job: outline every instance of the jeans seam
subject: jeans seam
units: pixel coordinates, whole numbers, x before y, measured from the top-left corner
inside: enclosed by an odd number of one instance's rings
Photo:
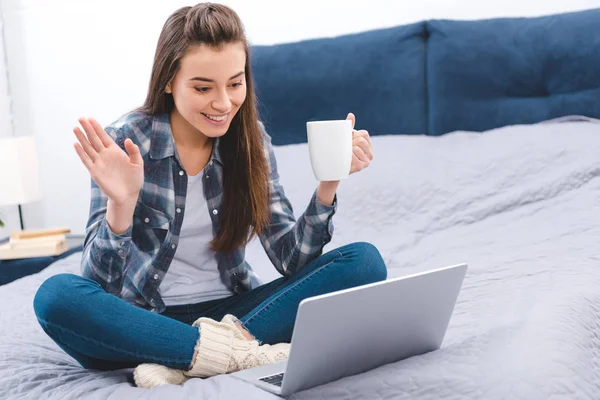
[[[106,344],[76,333],[69,329],[49,322],[45,320],[37,318],[39,322],[56,329],[68,332],[68,333],[73,335],[86,341],[107,349],[114,351],[120,352],[130,356],[139,357],[143,357],[157,361],[164,361],[173,363],[177,363],[188,364],[189,360],[178,359],[157,357],[149,356],[140,354],[110,346]],[[71,346],[67,346],[71,348]],[[76,351],[78,350],[72,349]]]
[[[302,278],[290,286],[285,288],[282,292],[269,302],[258,310],[254,311],[245,321],[242,325],[245,328],[248,323],[260,313],[265,310],[278,301],[284,296],[301,284],[307,281],[315,275],[323,270],[328,266],[334,262],[340,257],[343,257],[343,254],[339,251],[337,251],[338,255],[328,263],[316,269],[306,276]]]

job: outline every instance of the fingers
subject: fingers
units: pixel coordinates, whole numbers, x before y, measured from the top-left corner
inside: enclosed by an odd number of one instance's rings
[[[353,146],[353,154],[360,162],[364,164],[369,165],[371,160],[369,157],[360,146]]]
[[[75,143],[74,146],[76,152],[82,162],[89,172],[92,166],[93,166],[93,162],[92,161],[88,156],[82,147],[79,143]]]
[[[373,159],[374,157],[371,144],[370,136],[366,130],[353,130],[353,158],[351,172],[356,172],[368,167]],[[352,120],[352,126],[354,129],[355,123],[355,116],[351,113],[349,113],[347,119]]]
[[[81,147],[92,162],[94,162],[98,155],[96,151],[90,143],[85,135],[78,126],[73,129],[74,133],[79,142],[80,147]]]
[[[359,136],[354,138],[353,142],[353,146],[361,149],[363,154],[365,155],[369,162],[373,160],[373,154],[371,145],[369,140],[363,136]]]
[[[105,147],[108,147],[115,143],[114,142],[112,138],[108,135],[104,129],[95,119],[89,117],[89,121],[91,125],[94,129],[98,137]]]
[[[98,136],[95,129],[87,118],[79,118],[78,120],[85,132],[90,143],[97,152],[102,151],[105,147],[104,145]]]
[[[130,157],[130,161],[135,164],[142,165],[143,163],[143,159],[140,153],[139,147],[133,143],[131,139],[129,139],[129,138],[125,140],[124,145],[126,150]]]
[[[367,140],[370,145],[371,143],[370,136],[368,132],[365,130],[354,130],[353,133],[353,139],[359,137],[363,137]]]

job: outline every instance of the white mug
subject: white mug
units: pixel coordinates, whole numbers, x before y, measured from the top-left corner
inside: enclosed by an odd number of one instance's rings
[[[349,120],[334,120],[330,121],[315,121],[307,122],[307,130],[308,144],[311,164],[315,178],[319,181],[335,181],[344,179],[349,176],[352,162],[352,122]]]

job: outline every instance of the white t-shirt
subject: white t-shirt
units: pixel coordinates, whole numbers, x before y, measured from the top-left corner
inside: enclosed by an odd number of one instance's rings
[[[214,236],[206,200],[203,193],[202,171],[197,175],[188,177],[188,183],[184,216],[177,249],[168,271],[159,287],[159,292],[167,306],[199,303],[229,296],[233,294],[221,277],[215,257],[215,253],[209,249],[209,244]]]

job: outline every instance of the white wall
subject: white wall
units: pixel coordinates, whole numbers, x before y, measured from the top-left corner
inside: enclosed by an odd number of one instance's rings
[[[4,28],[2,14],[0,9],[0,138],[9,137],[13,135],[12,125],[11,108],[8,83],[8,73],[5,61],[4,41],[3,28]],[[8,236],[10,232],[19,228],[19,223],[17,207],[9,206],[4,207],[0,207],[0,219],[5,223],[5,227],[0,229],[0,238]],[[2,157],[2,149],[0,145],[0,157]],[[0,174],[6,173],[8,171],[0,171]]]
[[[147,0],[92,1],[78,0],[0,0],[0,8],[4,14],[10,84],[13,96],[15,134],[34,134],[38,141],[44,197],[42,202],[24,207],[26,227],[68,226],[76,233],[82,233],[87,218],[89,197],[89,177],[73,151],[72,129],[78,116],[94,116],[106,125],[125,112],[139,105],[144,99],[156,40],[165,18],[177,8],[194,2]],[[533,16],[600,6],[600,0],[420,0],[416,1],[370,0],[367,7],[349,4],[347,0],[305,0],[292,2],[277,0],[232,0],[224,2],[236,9],[244,22],[250,39],[255,44],[268,44],[341,34],[397,25],[429,18],[475,19],[500,16]]]

